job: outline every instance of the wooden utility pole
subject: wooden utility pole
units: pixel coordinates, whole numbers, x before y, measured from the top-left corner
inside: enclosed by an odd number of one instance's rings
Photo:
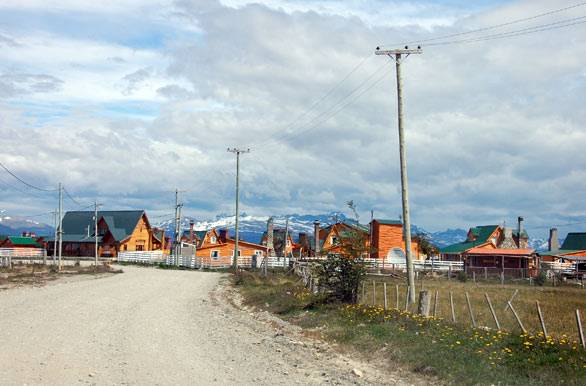
[[[59,207],[58,222],[59,226],[58,235],[59,239],[58,248],[58,270],[60,273],[62,266],[62,237],[63,233],[62,228],[63,206],[63,188],[62,183],[59,183]]]
[[[398,122],[401,176],[403,219],[403,229],[406,253],[406,257],[407,277],[409,289],[409,299],[410,303],[415,303],[415,289],[413,263],[411,245],[411,237],[409,204],[408,193],[408,184],[406,160],[406,153],[404,136],[403,117],[403,102],[402,87],[401,66],[403,54],[407,57],[412,54],[422,54],[422,48],[410,49],[406,45],[404,49],[384,50],[380,50],[378,46],[374,54],[388,56],[394,59],[396,66],[397,98],[398,96]]]
[[[238,261],[239,239],[239,159],[241,153],[249,153],[250,149],[243,150],[236,148],[229,149],[228,147],[227,151],[236,154],[236,192],[235,205],[236,209],[235,220],[235,246],[233,260],[233,268],[236,273],[238,266]]]
[[[53,263],[53,267],[56,263],[57,250],[58,234],[58,210],[53,211],[54,219],[54,225],[55,229],[54,234],[53,253],[52,257]]]
[[[95,251],[95,266],[97,269],[99,257],[98,252],[98,208],[100,205],[96,200],[94,203],[94,231]]]
[[[175,194],[175,232],[173,254],[175,258],[175,265],[179,267],[179,261],[181,238],[181,208],[183,204],[179,202],[179,191],[180,190],[176,189]]]

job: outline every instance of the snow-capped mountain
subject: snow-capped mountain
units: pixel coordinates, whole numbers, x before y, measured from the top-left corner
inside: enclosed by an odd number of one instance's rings
[[[46,224],[19,216],[3,216],[0,212],[0,235],[13,236],[20,236],[24,232],[31,232],[37,235],[52,235],[54,232],[54,228]]]

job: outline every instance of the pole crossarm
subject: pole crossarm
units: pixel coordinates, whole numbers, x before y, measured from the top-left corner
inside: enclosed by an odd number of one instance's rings
[[[407,54],[405,55],[416,54],[422,54],[423,52],[421,48],[409,49],[410,48],[401,49],[381,50],[377,48],[375,51],[375,55],[382,55],[391,56],[400,55]]]

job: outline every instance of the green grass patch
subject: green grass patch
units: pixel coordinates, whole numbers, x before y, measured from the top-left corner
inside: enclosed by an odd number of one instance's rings
[[[334,341],[343,347],[383,364],[391,362],[399,363],[422,375],[437,377],[445,382],[465,385],[492,384],[520,385],[555,384],[583,385],[586,379],[586,351],[580,348],[578,342],[565,336],[546,339],[540,334],[533,335],[483,329],[474,329],[454,325],[440,318],[426,318],[408,312],[364,305],[325,304],[323,297],[315,297],[300,285],[296,277],[273,274],[266,278],[250,273],[245,273],[234,280],[248,304],[271,311],[309,331],[318,331],[327,340]]]

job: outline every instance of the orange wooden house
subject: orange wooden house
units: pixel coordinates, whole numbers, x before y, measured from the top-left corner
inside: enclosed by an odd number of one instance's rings
[[[391,220],[375,219],[370,223],[370,228],[372,244],[372,250],[371,257],[380,259],[405,258],[406,252],[402,222],[398,220]],[[418,259],[422,258],[419,249],[419,243],[412,237],[411,245],[412,255],[414,259]]]
[[[206,233],[202,240],[201,244],[196,250],[196,256],[204,258],[203,264],[213,264],[213,260],[228,260],[234,257],[235,239],[229,237],[226,229],[221,230],[217,233],[216,228],[206,232]],[[238,244],[239,246],[238,257],[256,257],[257,261],[267,255],[268,249],[266,246],[239,240]]]

